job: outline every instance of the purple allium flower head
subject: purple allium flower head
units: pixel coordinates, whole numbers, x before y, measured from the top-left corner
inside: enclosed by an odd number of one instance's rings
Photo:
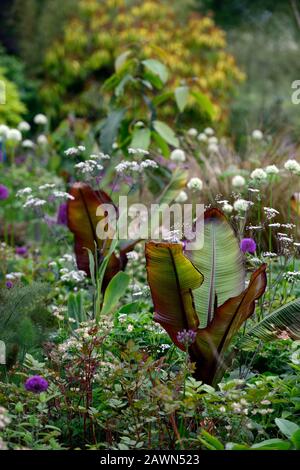
[[[61,203],[58,209],[57,220],[57,224],[63,225],[67,225],[68,220],[67,211],[67,203]]]
[[[243,253],[249,253],[254,254],[256,250],[256,244],[253,238],[245,238],[241,240],[240,244],[240,248]]]
[[[13,287],[13,283],[10,281],[6,281],[6,288],[11,289]]]
[[[47,380],[42,377],[38,375],[34,375],[36,376],[29,377],[26,381],[24,386],[26,390],[29,391],[36,393],[40,393],[46,391],[48,387],[48,383]]]
[[[28,251],[26,246],[19,246],[21,247],[16,247],[15,251],[17,255],[24,256],[27,254],[27,250]]]
[[[0,200],[4,200],[8,198],[9,196],[9,191],[7,187],[1,184],[0,185]]]
[[[177,337],[178,342],[185,346],[186,347],[188,347],[195,342],[195,341],[197,334],[196,332],[192,330],[188,330],[184,329],[184,330],[178,332]]]

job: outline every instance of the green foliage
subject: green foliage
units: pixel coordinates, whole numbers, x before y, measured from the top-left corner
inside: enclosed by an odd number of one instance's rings
[[[7,353],[7,364],[9,368],[18,358],[22,359],[27,351],[32,351],[41,346],[42,342],[47,336],[51,323],[49,320],[49,315],[45,307],[45,300],[49,292],[49,287],[45,284],[34,282],[29,285],[24,285],[16,284],[10,289],[4,288],[0,289],[0,322],[1,340],[5,342]]]
[[[1,92],[1,96],[4,89],[5,97],[5,104],[0,103],[0,122],[10,124],[8,125],[15,126],[20,121],[26,110],[25,106],[21,100],[19,91],[15,83],[6,78],[6,71],[0,64],[0,72]]]

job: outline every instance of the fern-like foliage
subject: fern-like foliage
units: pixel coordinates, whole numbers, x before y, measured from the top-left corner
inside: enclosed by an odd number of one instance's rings
[[[287,304],[282,306],[267,316],[261,321],[247,332],[241,342],[241,347],[251,347],[257,343],[254,341],[258,339],[265,342],[275,340],[282,337],[289,337],[296,340],[300,340],[300,298],[299,298]]]
[[[51,326],[51,318],[46,308],[47,298],[49,291],[47,284],[35,282],[29,285],[15,285],[12,289],[0,288],[0,339],[6,344],[7,364],[8,368],[15,363],[17,359],[22,360],[26,352],[34,350],[39,347],[46,338],[47,332]]]

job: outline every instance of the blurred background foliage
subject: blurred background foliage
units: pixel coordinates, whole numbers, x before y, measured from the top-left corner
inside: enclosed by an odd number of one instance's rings
[[[120,52],[134,46],[141,56],[158,58],[171,69],[170,77],[178,83],[197,77],[190,85],[207,94],[215,104],[219,121],[228,122],[231,133],[240,139],[251,129],[259,127],[267,131],[293,130],[296,136],[300,128],[298,107],[291,104],[291,83],[300,77],[300,64],[298,60],[300,49],[300,0],[181,0],[169,1],[109,0],[102,1],[92,0],[2,0],[0,16],[1,25],[0,40],[6,50],[6,55],[0,51],[0,67],[3,74],[17,86],[22,102],[34,113],[38,108],[52,114],[57,120],[75,107],[78,114],[94,119],[101,117],[102,108],[100,86],[114,71],[114,61]],[[196,113],[191,115],[195,125],[201,126],[201,117]],[[172,112],[172,105],[164,107],[167,115]],[[247,79],[241,80],[244,72]],[[12,58],[13,53],[19,60]]]

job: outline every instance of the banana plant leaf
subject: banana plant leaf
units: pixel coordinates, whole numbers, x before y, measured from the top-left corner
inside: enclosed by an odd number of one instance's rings
[[[234,336],[246,320],[254,313],[255,307],[255,301],[259,299],[263,294],[265,290],[267,282],[266,273],[266,265],[263,265],[252,274],[248,287],[240,294],[227,300],[224,304],[218,307],[210,324],[204,329],[199,329],[197,335],[195,343],[191,346],[190,351],[192,360],[195,359],[196,365],[196,377],[206,383],[214,385],[223,374],[226,364],[224,358],[227,349]]]
[[[177,341],[177,333],[184,329],[191,330],[197,330],[199,323],[193,300],[192,290],[200,286],[203,281],[203,276],[195,266],[184,256],[182,244],[176,243],[162,243],[148,242],[145,249],[148,280],[152,295],[154,305],[155,313],[154,319],[164,327],[170,336],[172,340],[180,349],[185,350],[184,346]]]
[[[154,319],[164,327],[175,344],[181,349],[186,350],[177,340],[177,333],[185,329],[197,332],[196,340],[189,349],[192,361],[196,363],[196,377],[206,383],[215,385],[222,376],[225,368],[225,354],[232,339],[242,325],[253,313],[255,309],[255,303],[264,293],[267,281],[266,276],[266,264],[262,266],[252,274],[248,287],[244,290],[244,269],[241,257],[237,251],[238,243],[233,232],[226,219],[220,211],[209,209],[205,215],[206,230],[204,244],[208,243],[210,250],[205,245],[201,251],[205,258],[204,263],[199,255],[194,253],[187,258],[187,253],[183,253],[182,244],[150,242],[146,244],[146,264],[148,279],[154,305],[155,314]],[[194,302],[193,294],[199,291],[203,297],[210,296],[211,310],[208,324],[201,328],[201,309],[208,303]],[[205,276],[198,267],[202,263],[209,275],[210,283],[207,288]],[[222,276],[229,285],[225,290],[221,282]],[[227,272],[222,253],[226,261],[229,272]],[[197,260],[197,264],[192,263],[190,258]],[[238,268],[238,273],[234,272],[234,267]],[[221,252],[219,244],[224,248]],[[226,299],[221,304],[220,299]],[[213,266],[209,267],[209,261]]]
[[[248,331],[241,341],[240,346],[243,347],[249,347],[257,345],[255,339],[259,339],[263,341],[272,341],[281,338],[290,338],[294,340],[300,340],[300,298],[280,307],[270,314]]]
[[[186,255],[204,276],[204,282],[201,288],[197,289],[194,294],[196,309],[200,316],[200,327],[203,328],[212,320],[214,314],[215,308],[221,305],[230,298],[238,295],[244,290],[245,284],[245,272],[243,259],[238,240],[230,224],[224,214],[216,208],[212,208],[207,210],[204,215],[204,241],[203,248],[199,250],[189,250],[189,242],[187,245]]]
[[[111,198],[103,191],[95,191],[88,185],[84,183],[76,183],[71,187],[70,194],[75,198],[68,201],[68,227],[74,233],[75,241],[75,252],[78,269],[83,270],[90,276],[90,264],[88,250],[93,253],[97,252],[97,261],[98,267],[108,251],[110,246],[111,240],[102,240],[97,237],[96,230],[97,223],[104,217],[96,215],[97,207],[102,204],[113,204]],[[119,258],[112,252],[107,268],[105,285],[117,272],[125,268],[127,260],[125,254],[130,248],[126,247]]]

